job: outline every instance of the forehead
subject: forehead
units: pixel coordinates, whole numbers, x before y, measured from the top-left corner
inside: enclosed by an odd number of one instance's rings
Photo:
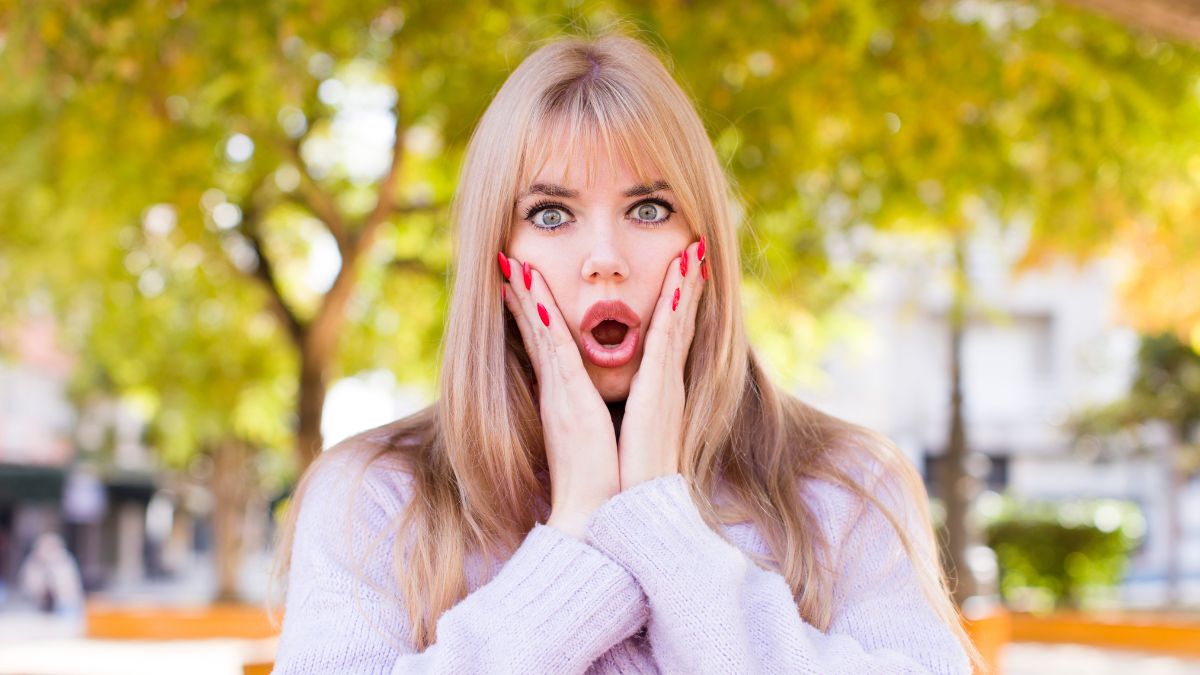
[[[624,135],[611,134],[606,138],[596,129],[574,129],[559,123],[533,139],[529,145],[530,154],[518,186],[518,199],[527,196],[531,186],[552,184],[576,191],[600,189],[623,190],[639,185],[651,185],[662,180],[659,170],[637,139]]]

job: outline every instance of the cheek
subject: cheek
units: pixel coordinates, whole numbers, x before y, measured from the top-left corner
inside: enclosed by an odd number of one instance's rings
[[[553,290],[562,280],[562,269],[566,261],[561,251],[556,250],[543,240],[533,237],[514,234],[510,242],[507,253],[523,263],[527,262],[540,273]]]
[[[681,253],[690,242],[682,235],[666,241],[662,240],[654,242],[654,246],[648,246],[640,252],[640,258],[639,267],[646,272],[638,277],[642,283],[652,286],[656,294],[660,290],[668,272]]]
[[[568,322],[572,323],[575,299],[578,294],[580,281],[578,272],[580,264],[573,253],[546,245],[534,239],[523,239],[514,235],[508,253],[522,262],[528,262],[541,276],[549,288],[555,302]],[[514,279],[520,278],[514,275]]]

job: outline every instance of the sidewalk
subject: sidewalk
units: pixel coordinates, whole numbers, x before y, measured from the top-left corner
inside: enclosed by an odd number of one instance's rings
[[[0,607],[0,654],[4,654],[15,644],[54,639],[82,639],[86,632],[85,620],[82,615],[76,618],[52,616],[30,610],[5,610]]]
[[[51,638],[22,643],[4,644],[0,652],[0,675],[158,675],[165,672],[174,675],[243,675],[246,664],[270,662],[276,650],[277,639],[263,640],[199,640],[177,641],[117,641]]]
[[[1026,643],[1010,643],[1003,648],[1001,659],[1002,675],[1060,675],[1066,673],[1085,673],[1092,675],[1194,675],[1200,672],[1200,660],[1174,657],[1162,655],[1104,649],[1080,645],[1068,644],[1055,645]]]
[[[0,675],[155,675],[168,672],[177,675],[243,675],[247,665],[273,662],[278,642],[278,637],[253,639],[236,638],[178,640],[109,640],[88,638],[85,617],[55,617],[27,610],[0,611]]]
[[[264,663],[272,660],[278,640],[203,640],[152,642],[49,638],[18,644],[4,644],[0,652],[0,675],[153,675],[168,672],[178,675],[242,675],[246,663]],[[1200,661],[1148,654],[1108,650],[1076,645],[1052,645],[1013,643],[1005,647],[1002,656],[1002,675],[1060,675],[1064,673],[1087,673],[1091,675],[1193,675],[1200,672]]]
[[[87,629],[83,616],[76,618],[47,616],[22,607],[0,606],[0,675],[156,675],[169,672],[175,675],[243,675],[246,664],[272,662],[278,638],[254,639],[151,640],[107,640],[86,638]],[[216,585],[211,563],[207,558],[197,557],[189,566],[187,572],[172,578],[119,583],[88,595],[88,602],[106,605],[155,606],[203,606],[215,597]],[[269,558],[264,554],[250,557],[244,563],[239,585],[247,602],[261,604],[265,597]]]

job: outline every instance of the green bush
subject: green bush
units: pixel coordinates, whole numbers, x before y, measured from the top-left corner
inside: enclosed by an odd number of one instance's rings
[[[1006,603],[1019,609],[1045,610],[1060,607],[1084,607],[1093,599],[1112,594],[1126,569],[1130,555],[1137,546],[1144,531],[1144,519],[1135,504],[1113,500],[1097,500],[1051,503],[1023,503],[992,493],[991,513],[985,525],[986,544],[995,551],[999,568],[1000,594]]]

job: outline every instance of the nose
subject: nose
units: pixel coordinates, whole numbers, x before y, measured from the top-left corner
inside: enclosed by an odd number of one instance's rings
[[[611,280],[623,280],[629,277],[629,268],[627,258],[613,228],[604,226],[593,228],[593,236],[588,248],[581,272],[583,280],[589,282],[599,282]]]

